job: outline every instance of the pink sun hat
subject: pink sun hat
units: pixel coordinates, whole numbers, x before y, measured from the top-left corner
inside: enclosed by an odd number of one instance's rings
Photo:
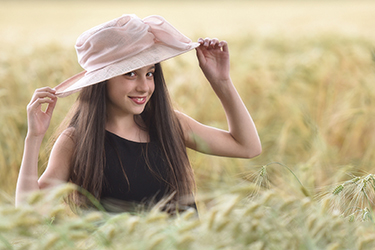
[[[187,52],[199,46],[201,44],[192,41],[176,29],[161,16],[151,16],[141,19],[134,15],[125,15],[92,28],[79,36],[75,46],[79,63],[84,70],[61,83],[55,87],[57,97],[65,97],[86,87],[138,69],[147,66],[152,65]]]

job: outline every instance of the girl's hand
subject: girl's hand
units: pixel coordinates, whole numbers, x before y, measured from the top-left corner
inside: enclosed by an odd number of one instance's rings
[[[57,98],[55,94],[57,91],[49,87],[45,87],[36,90],[30,102],[27,107],[28,125],[28,136],[39,137],[43,137],[47,130],[49,126],[53,111],[57,102]],[[47,110],[43,111],[41,107],[44,103],[48,104]]]
[[[196,48],[199,65],[208,80],[211,84],[216,84],[216,83],[230,80],[229,70],[230,66],[229,54],[228,45],[226,41],[220,41],[220,43],[218,39],[212,39],[208,38],[204,39],[201,38],[197,40],[201,45],[197,48]]]

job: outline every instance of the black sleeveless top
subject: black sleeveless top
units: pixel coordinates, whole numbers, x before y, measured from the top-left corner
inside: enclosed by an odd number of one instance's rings
[[[106,130],[105,147],[106,164],[104,170],[104,182],[101,196],[101,200],[114,200],[128,202],[143,203],[147,203],[151,201],[157,202],[165,196],[168,186],[165,180],[167,166],[157,142],[152,140],[148,143],[133,142],[118,136]]]

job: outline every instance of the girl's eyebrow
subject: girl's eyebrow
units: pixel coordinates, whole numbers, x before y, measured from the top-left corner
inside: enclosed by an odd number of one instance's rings
[[[152,66],[147,70],[151,70],[155,69],[155,67],[154,65]]]

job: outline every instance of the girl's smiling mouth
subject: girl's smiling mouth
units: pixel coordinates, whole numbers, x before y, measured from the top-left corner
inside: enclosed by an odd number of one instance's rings
[[[141,105],[145,103],[146,103],[147,97],[129,97],[131,100],[137,104]]]

